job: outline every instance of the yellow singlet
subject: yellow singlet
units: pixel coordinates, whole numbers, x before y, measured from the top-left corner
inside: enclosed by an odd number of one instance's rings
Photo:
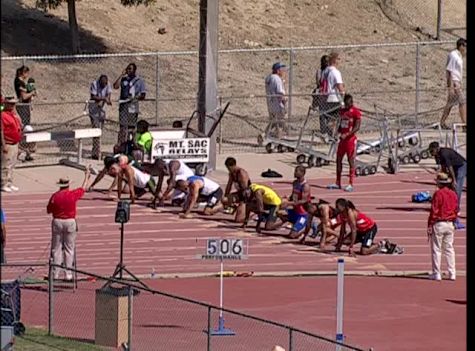
[[[269,187],[263,185],[255,184],[251,184],[250,189],[254,192],[258,190],[262,190],[263,192],[263,201],[265,205],[269,205],[280,206],[282,202],[281,198],[278,195],[274,190]]]

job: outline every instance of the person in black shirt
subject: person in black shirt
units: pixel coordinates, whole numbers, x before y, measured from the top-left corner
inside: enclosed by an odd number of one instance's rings
[[[17,112],[21,120],[24,127],[28,128],[24,130],[30,130],[31,118],[31,99],[37,95],[33,78],[29,78],[30,69],[26,66],[21,66],[16,71],[16,76],[14,82],[14,87],[19,103],[16,107]],[[36,143],[29,143],[21,142],[20,147],[21,151],[26,152],[25,161],[32,161],[33,159],[30,153],[34,153],[36,149]]]
[[[17,107],[17,112],[21,119],[24,126],[30,125],[31,121],[31,114],[30,105],[32,97],[36,96],[36,89],[29,89],[28,83],[28,79],[30,70],[27,66],[22,66],[16,70],[16,76],[14,82],[14,86],[17,97],[20,103]]]
[[[463,187],[467,172],[467,163],[464,157],[451,148],[440,147],[440,144],[437,142],[433,142],[429,144],[429,151],[436,161],[436,163],[440,165],[442,169],[442,171],[450,175],[453,180],[453,185],[456,191],[458,198],[458,204],[459,212],[460,214],[461,196],[462,198]],[[464,227],[457,220],[456,225],[458,230]]]

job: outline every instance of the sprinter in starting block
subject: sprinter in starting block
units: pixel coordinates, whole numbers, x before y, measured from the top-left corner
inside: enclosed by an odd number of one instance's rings
[[[177,180],[175,188],[186,194],[185,200],[183,208],[184,212],[180,214],[180,218],[192,218],[191,211],[198,202],[206,202],[206,205],[203,211],[203,214],[208,215],[212,215],[223,209],[222,199],[223,195],[223,191],[219,185],[219,184],[210,179],[203,176],[192,176],[184,180]]]

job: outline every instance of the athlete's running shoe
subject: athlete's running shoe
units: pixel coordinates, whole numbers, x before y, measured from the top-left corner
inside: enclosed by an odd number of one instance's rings
[[[349,192],[353,192],[353,186],[351,185],[347,185],[344,189],[344,191]]]
[[[327,189],[333,190],[336,189],[341,189],[341,186],[335,183],[336,184],[331,184],[327,186]]]

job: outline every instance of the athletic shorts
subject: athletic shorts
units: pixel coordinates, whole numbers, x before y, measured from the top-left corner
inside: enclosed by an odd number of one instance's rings
[[[452,94],[449,93],[447,103],[450,106],[460,105],[459,106],[466,104],[466,99],[465,95],[463,91],[460,87],[460,85],[454,89],[454,93]]]
[[[203,203],[205,200],[207,203],[208,204],[204,207],[207,208],[214,208],[221,200],[223,196],[223,190],[220,188],[219,187],[216,191],[211,194],[207,196],[199,196],[203,199]]]
[[[259,219],[262,221],[271,222],[275,222],[277,219],[277,214],[279,207],[280,206],[272,205],[268,205],[264,204],[264,211],[266,211],[266,213]]]
[[[293,224],[292,229],[293,232],[297,232],[298,233],[302,231],[302,230],[306,228],[308,218],[308,214],[300,214],[296,213],[293,209],[288,209],[287,212],[288,217],[288,221]]]
[[[362,247],[369,248],[371,247],[374,242],[374,239],[377,233],[377,226],[375,223],[374,226],[366,231],[364,232],[357,232],[356,243],[361,243]]]
[[[356,157],[357,143],[357,138],[355,137],[351,137],[353,138],[342,140],[340,140],[337,150],[337,157],[339,158],[343,158],[346,154],[349,159],[353,159]]]

